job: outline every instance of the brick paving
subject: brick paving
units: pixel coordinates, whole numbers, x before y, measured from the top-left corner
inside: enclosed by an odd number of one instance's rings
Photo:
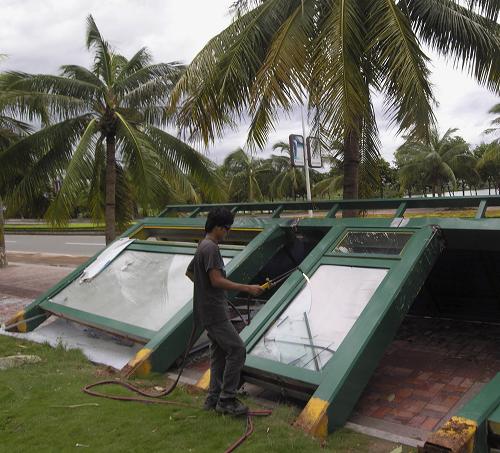
[[[426,431],[433,431],[470,397],[472,387],[485,384],[500,370],[500,325],[490,325],[457,321],[416,318],[407,317],[403,323],[395,339],[386,351],[382,360],[364,392],[355,410],[357,414],[378,420],[393,423]]]

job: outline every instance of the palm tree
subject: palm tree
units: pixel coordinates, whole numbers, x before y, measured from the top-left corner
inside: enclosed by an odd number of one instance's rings
[[[434,197],[437,193],[441,195],[444,187],[450,185],[455,186],[456,178],[453,168],[458,168],[459,164],[466,162],[473,158],[464,140],[453,136],[457,129],[449,129],[441,138],[434,127],[430,132],[429,142],[408,138],[406,142],[397,149],[395,156],[399,166],[403,190],[408,188],[408,184],[416,178],[431,189]]]
[[[483,149],[482,155],[477,164],[477,169],[483,180],[487,181],[489,190],[491,193],[491,184],[495,189],[495,193],[500,193],[500,143],[496,142],[488,144],[480,145]]]
[[[282,153],[286,153],[287,156],[272,155],[269,162],[275,176],[273,178],[270,185],[270,193],[273,198],[283,199],[289,197],[295,199],[299,193],[305,193],[305,175],[302,169],[292,166],[292,158],[289,143],[282,141],[274,143],[272,150],[278,150]]]
[[[31,127],[27,124],[23,122],[2,113],[2,110],[6,110],[4,106],[2,109],[2,96],[0,93],[0,152],[5,149],[25,135],[31,130]],[[0,184],[0,268],[7,266],[7,262],[4,231],[4,210],[3,197],[7,192],[8,185],[13,179],[14,175],[11,175],[8,182],[7,180]]]
[[[0,91],[0,153],[6,149],[22,137],[28,134],[32,129],[30,125],[11,116],[12,111],[12,107],[8,93]],[[4,210],[3,197],[7,192],[9,186],[17,175],[11,173],[8,178],[0,182],[0,268],[7,266],[7,262],[5,242],[4,225]],[[34,114],[36,109],[28,102],[26,105],[26,111],[30,114]],[[0,54],[0,62],[6,57]]]
[[[468,1],[466,6],[454,0],[422,0],[406,1],[384,0],[334,2],[325,0],[235,0],[236,15],[231,25],[209,41],[194,59],[174,90],[172,98],[174,105],[182,105],[178,120],[190,138],[208,143],[224,133],[225,128],[235,126],[236,120],[250,115],[249,144],[264,147],[270,131],[279,120],[283,111],[290,113],[298,104],[308,103],[310,115],[326,143],[339,140],[343,143],[344,165],[343,198],[358,198],[358,172],[360,160],[374,161],[378,154],[379,143],[371,93],[379,91],[385,98],[385,104],[392,123],[398,126],[399,131],[425,140],[434,121],[432,110],[434,102],[430,81],[429,60],[423,50],[423,44],[437,50],[440,54],[452,57],[458,67],[464,66],[482,85],[497,90],[500,84],[500,40],[496,21],[500,4],[489,0]]]
[[[232,201],[249,202],[261,201],[263,197],[262,191],[259,182],[259,176],[264,172],[268,172],[269,168],[259,159],[254,158],[242,149],[238,148],[227,156],[223,162],[222,171],[229,183],[228,192]]]
[[[484,131],[484,133],[490,134],[494,133],[499,135],[499,137],[494,140],[495,142],[500,143],[500,103],[494,106],[490,109],[488,113],[493,114],[497,114],[498,116],[491,121],[491,125],[492,127]]]
[[[46,106],[53,120],[49,125],[9,147],[0,157],[0,168],[7,172],[15,166],[20,169],[28,160],[35,163],[17,186],[10,199],[13,205],[29,202],[38,188],[49,177],[65,177],[61,189],[50,206],[46,216],[52,223],[66,223],[81,193],[86,193],[94,218],[104,217],[106,225],[106,243],[116,238],[117,212],[129,220],[133,214],[132,199],[143,207],[158,207],[179,196],[197,200],[197,196],[191,183],[193,179],[206,193],[224,197],[210,160],[163,129],[170,122],[164,108],[171,90],[183,69],[178,63],[152,64],[150,55],[144,47],[129,59],[115,52],[102,37],[91,15],[87,20],[86,45],[94,54],[94,64],[90,70],[80,66],[66,65],[61,68],[61,75],[33,75],[16,72],[6,73],[3,78],[4,89],[16,93],[20,109],[27,99],[35,98]]]

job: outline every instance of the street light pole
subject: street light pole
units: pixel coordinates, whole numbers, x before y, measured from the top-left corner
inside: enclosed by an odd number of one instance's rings
[[[311,191],[310,180],[309,169],[308,154],[306,148],[307,137],[304,116],[304,108],[301,103],[301,112],[302,126],[303,144],[304,162],[304,166],[306,186],[306,192],[307,202],[311,202],[312,198],[311,197]],[[309,218],[313,216],[313,212],[311,208],[308,211]]]

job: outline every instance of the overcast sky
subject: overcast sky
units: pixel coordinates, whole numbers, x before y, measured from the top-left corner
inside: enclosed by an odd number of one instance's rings
[[[88,65],[90,61],[84,42],[86,16],[92,14],[102,34],[118,51],[129,57],[141,47],[147,46],[157,62],[180,61],[188,63],[210,38],[226,27],[231,21],[228,9],[233,0],[21,0],[0,0],[0,9],[2,16],[0,31],[0,54],[7,54],[8,58],[0,68],[42,73],[55,73],[62,64]],[[492,117],[486,113],[500,99],[475,83],[471,78],[457,70],[443,60],[434,58],[432,66],[432,80],[439,106],[436,111],[439,127],[442,132],[452,127],[459,128],[459,134],[473,145],[489,139],[481,133],[487,128]],[[381,153],[384,157],[392,163],[394,151],[402,141],[394,129],[389,129],[381,108],[381,103],[377,100],[375,104],[382,145]],[[237,133],[229,132],[226,137],[208,150],[209,156],[219,163],[227,153],[245,144],[246,128],[243,124]],[[291,120],[283,119],[271,137],[264,154],[268,154],[272,144],[279,140],[286,140],[290,133],[301,133],[300,116]]]

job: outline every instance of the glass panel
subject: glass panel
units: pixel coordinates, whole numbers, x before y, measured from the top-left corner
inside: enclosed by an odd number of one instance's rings
[[[399,255],[412,235],[412,233],[394,232],[348,232],[341,242],[336,247],[333,251],[334,253],[349,254],[370,254],[393,255]]]
[[[342,342],[382,281],[389,269],[362,268],[328,265],[321,265],[310,280],[310,284],[306,284],[286,309],[254,347],[250,354],[291,365],[317,371],[324,367]]]
[[[192,283],[184,274],[193,255],[188,255],[142,252],[126,250],[121,254],[91,281],[81,283],[77,279],[50,300],[55,303],[150,330],[157,331],[187,303],[192,299]]]

